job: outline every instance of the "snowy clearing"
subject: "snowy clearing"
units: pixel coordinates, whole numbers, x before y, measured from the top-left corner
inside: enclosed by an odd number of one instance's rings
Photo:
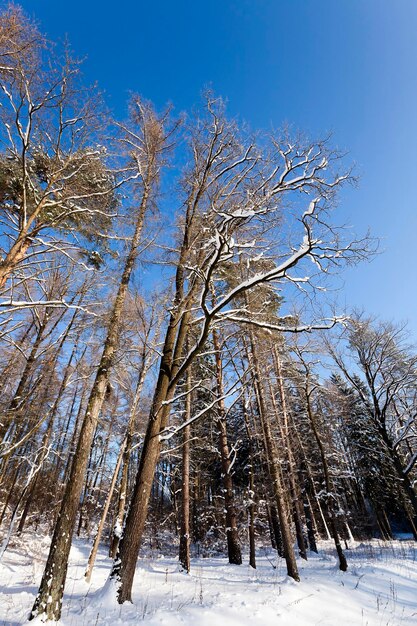
[[[89,550],[88,542],[76,540],[72,549],[61,621],[62,625],[119,626],[140,621],[151,626],[158,625],[174,626],[188,624],[195,626],[211,626],[216,623],[226,626],[244,625],[259,626],[278,624],[296,626],[316,625],[335,626],[341,621],[347,625],[374,626],[412,625],[417,623],[417,548],[409,541],[356,543],[347,553],[349,564],[348,573],[339,572],[330,542],[321,542],[320,555],[311,555],[308,562],[299,561],[302,583],[296,583],[286,576],[284,561],[261,549],[258,555],[258,569],[253,571],[248,565],[232,566],[223,558],[194,559],[190,576],[180,572],[176,558],[148,558],[139,560],[134,586],[134,604],[117,605],[112,589],[104,586],[111,563],[103,547],[100,551],[90,586],[86,584],[83,577]],[[24,623],[32,606],[42,573],[49,541],[38,537],[25,537],[20,544],[7,550],[0,568],[0,626],[16,626]]]

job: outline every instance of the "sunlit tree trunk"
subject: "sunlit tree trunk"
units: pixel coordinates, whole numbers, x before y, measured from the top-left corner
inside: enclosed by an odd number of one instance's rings
[[[61,607],[67,571],[69,554],[78,506],[94,434],[102,406],[104,401],[117,346],[123,311],[129,282],[138,254],[144,220],[149,198],[152,172],[149,171],[138,210],[134,234],[132,238],[108,327],[104,347],[81,427],[76,451],[73,460],[52,539],[51,546],[38,594],[33,607],[30,620],[41,614],[52,620],[59,620],[61,613]]]
[[[121,534],[126,507],[127,490],[128,486],[129,467],[131,455],[131,450],[137,410],[143,387],[146,372],[145,357],[142,360],[141,368],[138,379],[132,404],[130,411],[123,450],[122,461],[122,469],[116,508],[116,514],[113,527],[109,552],[109,556],[113,558],[116,556]]]

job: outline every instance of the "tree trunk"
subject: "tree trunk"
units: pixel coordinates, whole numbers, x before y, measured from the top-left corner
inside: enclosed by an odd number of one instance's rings
[[[260,367],[255,348],[255,343],[252,330],[250,334],[251,348],[251,354],[256,386],[258,388],[257,399],[263,432],[269,471],[273,486],[275,499],[275,504],[277,509],[282,540],[283,552],[287,567],[287,574],[297,582],[300,580],[299,574],[292,545],[292,540],[289,522],[282,475],[274,440],[272,434],[269,420],[267,416],[266,406],[263,397],[261,381],[262,380]]]
[[[230,456],[228,444],[226,423],[224,419],[220,419],[217,423],[219,428],[219,444],[221,456],[224,500],[224,504],[226,515],[226,531],[229,563],[239,565],[242,563],[241,552],[237,527],[237,518],[234,500],[233,482],[231,474],[231,469]]]
[[[4,259],[0,263],[0,290],[2,290],[14,270],[20,262],[24,259],[32,241],[30,237],[28,237],[24,230],[22,231]]]
[[[99,546],[107,515],[110,505],[116,483],[120,468],[126,444],[126,436],[121,445],[113,475],[109,490],[103,509],[102,513],[89,557],[85,575],[86,581],[90,582],[93,569]]]
[[[41,584],[29,620],[43,613],[50,620],[59,620],[68,564],[69,555],[78,506],[94,434],[100,413],[105,397],[118,340],[128,285],[138,253],[140,240],[148,197],[148,193],[145,189],[139,209],[135,230],[114,304],[103,351],[94,383],[92,387],[76,450],[52,539],[51,546]]]
[[[125,515],[128,480],[133,435],[135,424],[137,410],[142,390],[146,372],[146,356],[143,354],[141,369],[139,375],[131,408],[126,433],[126,438],[122,460],[122,472],[118,497],[116,518],[114,522],[109,552],[110,558],[115,558],[117,552],[122,530],[124,515]]]
[[[99,427],[97,422],[92,439],[92,443],[90,447],[88,462],[86,469],[84,483],[82,491],[82,497],[80,503],[78,507],[78,515],[79,515],[77,528],[76,533],[77,536],[80,537],[83,525],[84,518],[84,514],[86,507],[91,484],[94,461],[96,454],[96,439]]]
[[[9,438],[12,442],[10,431],[17,426],[14,421],[25,401],[24,393],[25,391],[36,360],[42,339],[49,320],[49,311],[45,310],[43,318],[39,326],[35,339],[28,357],[22,374],[14,396],[0,424],[0,441],[4,441],[9,432]],[[5,455],[2,460],[2,474],[0,481],[2,480],[9,455]]]
[[[169,401],[173,396],[176,386],[172,383],[179,368],[179,359],[182,354],[187,333],[190,316],[190,311],[183,314],[171,314],[170,320],[166,333],[160,365],[158,378],[155,390],[148,423],[129,509],[125,522],[122,538],[119,545],[119,550],[110,576],[117,580],[118,592],[118,600],[120,604],[126,601],[131,601],[131,592],[136,565],[147,515],[148,505],[155,473],[160,454],[160,433],[167,424],[170,408]]]
[[[246,407],[246,399],[244,396],[243,403],[243,409],[246,431],[249,443],[249,473],[248,498],[249,502],[248,511],[248,525],[249,547],[249,563],[252,568],[256,569],[256,556],[255,533],[255,509],[256,511],[255,498],[254,471],[254,461],[253,438],[250,427],[249,416]]]
[[[347,561],[341,546],[339,533],[337,527],[337,523],[334,511],[333,505],[330,501],[332,490],[332,486],[326,455],[323,444],[316,425],[315,418],[311,405],[310,394],[311,392],[308,383],[308,372],[306,375],[306,387],[305,391],[306,397],[306,404],[307,414],[320,452],[327,495],[326,493],[325,505],[329,519],[331,532],[335,546],[339,561],[339,569],[342,571],[346,571],[348,566]]]
[[[161,430],[163,408],[162,404],[168,391],[168,378],[161,372],[157,387],[151,416],[146,433],[131,501],[118,551],[111,575],[118,581],[118,597],[119,603],[131,600],[131,591],[137,559],[142,538],[150,495],[156,467],[159,458],[160,448],[159,434]]]
[[[13,495],[15,491],[17,480],[22,469],[20,465],[17,465],[10,481],[10,487],[7,493],[3,507],[0,517],[0,525],[2,524],[4,519],[6,516],[8,507]]]
[[[189,424],[183,430],[182,455],[182,484],[180,537],[179,552],[179,560],[184,570],[189,574],[190,568],[190,441],[191,429]],[[186,374],[186,398],[185,423],[191,419],[191,368],[189,368]]]
[[[315,528],[313,514],[308,496],[309,495],[305,494],[305,499],[303,505],[304,505],[304,509],[306,521],[307,531],[307,536],[310,550],[313,552],[318,553],[317,545],[316,541],[315,532]]]
[[[289,413],[288,413],[281,366],[280,359],[276,349],[274,351],[276,372],[282,411],[283,423],[279,420],[277,406],[271,384],[270,391],[271,399],[277,423],[287,454],[288,471],[292,511],[299,554],[304,560],[307,560],[307,551],[304,537],[302,519],[298,503],[298,497],[295,476],[294,462],[289,434]]]
[[[253,464],[252,457],[250,463],[249,486],[249,491],[248,495],[250,499],[249,510],[249,522],[248,526],[249,542],[249,563],[252,568],[256,570],[256,556],[255,533],[255,523],[254,525],[255,517],[254,487]]]
[[[221,459],[224,502],[224,506],[226,514],[226,531],[229,563],[239,565],[242,563],[242,559],[237,526],[237,518],[234,498],[233,481],[231,471],[231,464],[227,433],[226,412],[224,400],[220,400],[218,404],[218,415],[217,424],[219,431],[219,447]],[[223,375],[220,344],[217,331],[213,329],[212,333],[215,356],[217,389],[217,394],[218,398],[222,398],[224,394],[223,381]]]

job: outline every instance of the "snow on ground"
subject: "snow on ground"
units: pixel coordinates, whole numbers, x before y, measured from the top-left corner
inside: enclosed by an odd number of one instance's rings
[[[134,586],[133,603],[120,606],[115,602],[113,590],[105,584],[111,564],[103,547],[99,554],[91,584],[87,585],[83,577],[89,549],[87,542],[76,540],[72,549],[61,622],[63,626],[118,626],[142,622],[146,626],[267,626],[271,625],[300,626],[337,626],[342,623],[348,626],[392,626],[417,624],[417,547],[409,541],[356,543],[347,552],[349,567],[346,573],[339,572],[331,544],[322,541],[320,555],[311,555],[308,562],[299,561],[301,583],[296,583],[286,576],[284,562],[273,555],[261,550],[258,556],[258,567],[255,571],[247,565],[232,566],[223,558],[195,559],[190,575],[180,572],[175,558],[148,558],[139,560]],[[0,626],[16,626],[24,623],[33,603],[48,551],[48,539],[28,535],[17,545],[8,549],[0,566]]]

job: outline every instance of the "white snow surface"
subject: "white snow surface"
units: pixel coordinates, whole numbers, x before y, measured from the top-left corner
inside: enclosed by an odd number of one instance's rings
[[[346,553],[350,566],[345,574],[338,570],[333,548],[329,542],[321,542],[319,555],[309,555],[309,562],[299,561],[301,582],[297,583],[286,576],[284,562],[271,551],[260,550],[257,559],[257,569],[253,570],[247,563],[241,566],[228,565],[226,558],[193,559],[190,575],[181,572],[176,559],[163,557],[139,559],[134,585],[133,604],[117,605],[114,587],[106,582],[111,564],[104,547],[100,550],[90,585],[85,582],[84,573],[90,545],[86,541],[76,540],[72,548],[60,626],[117,626],[142,623],[146,626],[276,626],[339,626],[392,626],[417,624],[417,547],[410,541],[354,543]],[[9,547],[0,566],[0,626],[16,626],[25,623],[37,591],[48,550],[49,539],[27,534],[18,544]],[[37,619],[28,624],[32,626],[41,622]]]

